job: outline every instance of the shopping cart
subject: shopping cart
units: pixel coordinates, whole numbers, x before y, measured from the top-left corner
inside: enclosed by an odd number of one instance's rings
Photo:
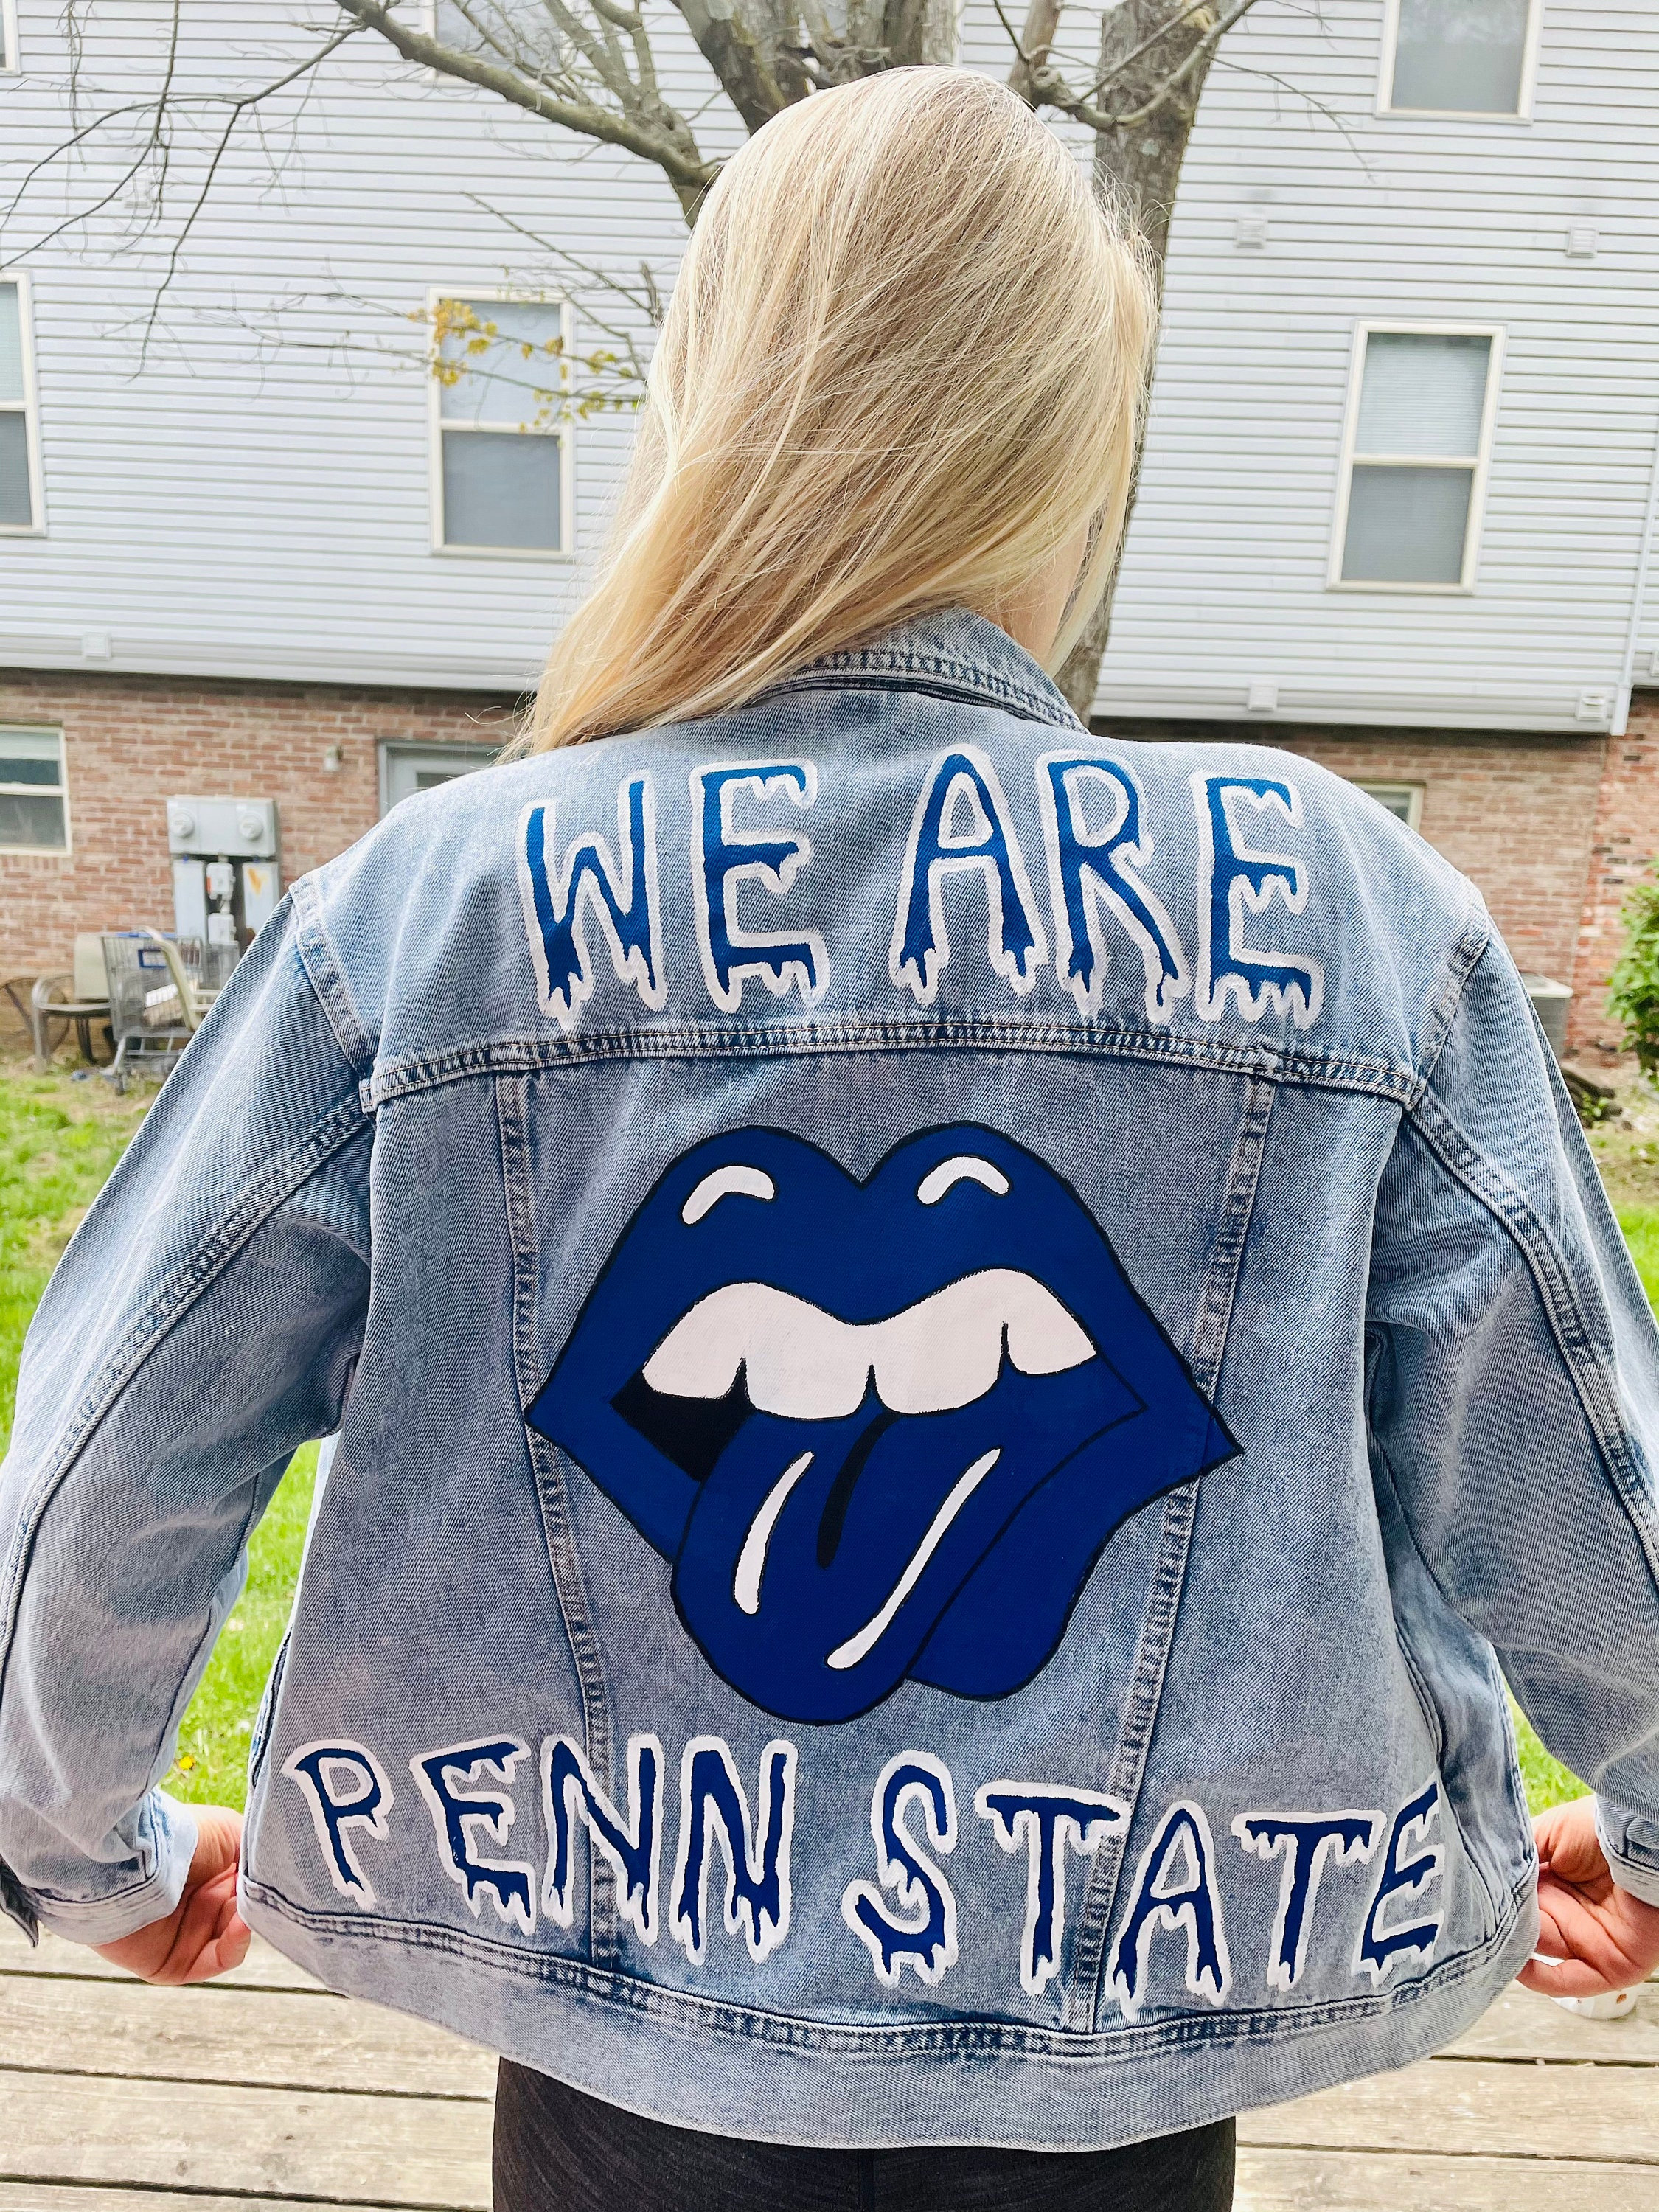
[[[199,1024],[239,957],[237,947],[204,946],[199,939],[173,940],[149,931],[106,935],[102,939],[115,1056],[106,1074],[118,1093],[125,1091],[126,1075],[140,1068],[164,1076]]]

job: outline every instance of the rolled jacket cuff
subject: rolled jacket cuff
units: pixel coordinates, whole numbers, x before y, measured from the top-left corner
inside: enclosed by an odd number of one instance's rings
[[[155,1859],[149,1872],[112,1894],[77,1899],[50,1890],[29,1889],[15,1880],[7,1885],[6,1910],[31,1935],[27,1915],[52,1934],[85,1945],[117,1942],[172,1914],[182,1894],[196,1846],[197,1826],[191,1808],[156,1792],[153,1794],[149,1831]]]
[[[1659,1906],[1659,1823],[1598,1797],[1595,1808],[1596,1829],[1615,1884],[1647,1904]]]

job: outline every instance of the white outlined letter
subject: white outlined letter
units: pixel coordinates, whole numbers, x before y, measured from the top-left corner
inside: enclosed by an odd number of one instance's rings
[[[445,1872],[461,1889],[471,1916],[479,1917],[483,1894],[488,1889],[497,1916],[530,1935],[535,1924],[534,1869],[527,1863],[479,1859],[473,1850],[480,1836],[498,1847],[505,1845],[517,1811],[509,1790],[517,1762],[528,1756],[528,1746],[520,1740],[502,1737],[459,1744],[411,1759],[410,1768],[430,1811]],[[451,1784],[451,1775],[473,1781],[486,1768],[496,1771],[504,1787],[501,1791],[456,1790]]]
[[[1189,778],[1197,816],[1199,843],[1199,951],[1194,1005],[1205,1021],[1222,1019],[1230,991],[1243,1019],[1258,1022],[1270,1007],[1305,1030],[1316,1018],[1323,1000],[1322,964],[1309,953],[1252,951],[1244,942],[1247,915],[1261,915],[1278,899],[1293,916],[1306,908],[1310,884],[1304,864],[1288,855],[1256,849],[1241,840],[1229,802],[1239,799],[1259,811],[1275,808],[1292,828],[1304,821],[1297,787],[1279,779],[1194,771]]]
[[[376,1901],[374,1887],[362,1869],[347,1830],[358,1826],[377,1841],[386,1841],[389,1832],[386,1816],[394,1801],[391,1784],[374,1755],[359,1743],[323,1740],[301,1746],[285,1761],[281,1771],[298,1785],[305,1796],[320,1850],[335,1890],[372,1907]],[[364,1786],[352,1797],[342,1798],[335,1795],[332,1770],[342,1770],[358,1778]]]
[[[1375,1851],[1383,1817],[1379,1812],[1341,1811],[1322,1814],[1252,1811],[1236,1815],[1231,1826],[1242,1847],[1266,1863],[1282,1854],[1284,1863],[1266,1978],[1267,1988],[1286,1993],[1297,1984],[1304,1968],[1320,1882],[1328,1861],[1337,1865],[1369,1862]]]
[[[707,1946],[707,1894],[711,1826],[718,1832],[726,1865],[723,1921],[729,1934],[744,1934],[751,1959],[758,1965],[782,1943],[788,1931],[792,1904],[790,1863],[794,1814],[796,1747],[786,1740],[774,1740],[762,1751],[753,1841],[748,1805],[732,1752],[721,1739],[702,1735],[686,1743],[681,1767],[680,1820],[670,1926],[693,1965],[702,1962]]]
[[[1158,1927],[1186,1935],[1185,1985],[1189,1991],[1220,2006],[1231,1988],[1231,1968],[1215,1881],[1213,1847],[1207,1820],[1201,1808],[1187,1801],[1170,1804],[1139,1862],[1131,1899],[1111,1956],[1109,1983],[1126,2018],[1133,2020],[1146,1999],[1152,1938]],[[1172,1880],[1177,1858],[1185,1861],[1180,1875]]]
[[[590,833],[572,841],[561,864],[552,846],[555,811],[551,803],[527,805],[520,817],[517,852],[520,890],[535,975],[538,1006],[568,1032],[594,988],[595,972],[586,939],[586,918],[596,920],[604,933],[617,980],[635,986],[646,1006],[659,1011],[665,1001],[666,982],[662,954],[654,801],[651,780],[642,775],[630,779],[617,793],[618,867],[602,834]]]
[[[1086,1018],[1098,1012],[1103,1002],[1109,956],[1104,924],[1107,907],[1127,931],[1139,950],[1145,976],[1144,1004],[1148,1022],[1167,1025],[1176,1000],[1190,990],[1191,975],[1178,938],[1162,902],[1131,870],[1146,867],[1152,860],[1152,842],[1144,824],[1141,792],[1131,770],[1109,757],[1056,752],[1042,756],[1037,764],[1037,788],[1042,814],[1055,937],[1055,970]],[[1085,836],[1083,820],[1084,793],[1091,780],[1105,788],[1113,812],[1098,835]]]
[[[756,975],[775,996],[798,987],[804,1004],[815,1004],[827,987],[830,969],[823,938],[816,931],[769,933],[744,929],[736,910],[739,885],[754,881],[775,897],[786,896],[812,853],[809,839],[790,831],[770,836],[738,835],[732,822],[732,799],[744,787],[760,800],[781,788],[801,811],[811,807],[817,796],[815,763],[793,761],[751,764],[715,764],[690,771],[695,917],[703,975],[711,999],[726,1013],[738,1010],[744,978]]]
[[[988,954],[993,967],[1018,995],[1029,993],[1048,950],[1003,789],[989,759],[975,748],[964,745],[936,756],[915,809],[906,850],[890,957],[890,975],[896,988],[910,990],[920,1006],[932,1005],[951,954],[943,906],[943,879],[952,872],[978,873],[983,879],[988,910]]]

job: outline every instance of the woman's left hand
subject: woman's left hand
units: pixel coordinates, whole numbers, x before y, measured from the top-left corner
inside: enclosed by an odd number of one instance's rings
[[[1538,1897],[1540,1924],[1536,1953],[1519,1978],[1524,1986],[1551,1996],[1592,1996],[1632,1986],[1645,1979],[1659,1963],[1659,1909],[1616,1886],[1595,1830],[1594,1798],[1586,1797],[1542,1813],[1534,1823],[1540,1863]]]
[[[147,1982],[179,1985],[207,1980],[242,1963],[251,1942],[251,1933],[238,1911],[235,1899],[243,1816],[231,1808],[211,1806],[191,1807],[198,1826],[198,1840],[183,1894],[172,1914],[116,1942],[92,1946],[100,1955]]]

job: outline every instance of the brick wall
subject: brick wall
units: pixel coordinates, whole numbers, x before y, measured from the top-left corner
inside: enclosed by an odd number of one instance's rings
[[[285,882],[336,854],[368,828],[379,814],[379,744],[500,743],[512,728],[515,702],[498,696],[0,671],[0,722],[61,727],[64,734],[73,850],[62,857],[0,853],[0,976],[68,966],[76,932],[173,922],[164,799],[184,791],[274,797],[279,806]],[[1574,982],[1571,1048],[1588,1057],[1617,1053],[1601,994],[1620,945],[1619,908],[1630,886],[1659,854],[1659,692],[1638,696],[1623,740],[1404,732],[1347,733],[1230,725],[1114,724],[1135,737],[1272,742],[1357,781],[1423,784],[1422,834],[1480,885],[1519,965]],[[331,772],[325,757],[337,746],[342,765]]]
[[[1407,731],[1346,732],[1242,725],[1139,723],[1115,725],[1138,738],[1262,744],[1303,755],[1354,781],[1424,786],[1419,829],[1424,836],[1479,886],[1519,967],[1565,981],[1573,981],[1602,772],[1605,740]]]
[[[1621,908],[1632,888],[1650,872],[1659,854],[1659,692],[1636,694],[1625,736],[1607,740],[1607,761],[1593,831],[1573,982],[1576,993],[1569,1033],[1569,1052],[1589,1068],[1610,1067],[1621,1056],[1619,1028],[1606,1012],[1605,992],[1610,972],[1622,949]]]
[[[60,728],[64,731],[72,851],[61,856],[0,853],[0,977],[69,967],[76,933],[139,926],[173,927],[173,902],[164,800],[177,793],[273,797],[278,805],[284,883],[345,849],[379,816],[379,742],[501,744],[513,727],[514,702],[497,696],[0,671],[0,722]],[[341,766],[331,772],[325,757],[337,746]]]

